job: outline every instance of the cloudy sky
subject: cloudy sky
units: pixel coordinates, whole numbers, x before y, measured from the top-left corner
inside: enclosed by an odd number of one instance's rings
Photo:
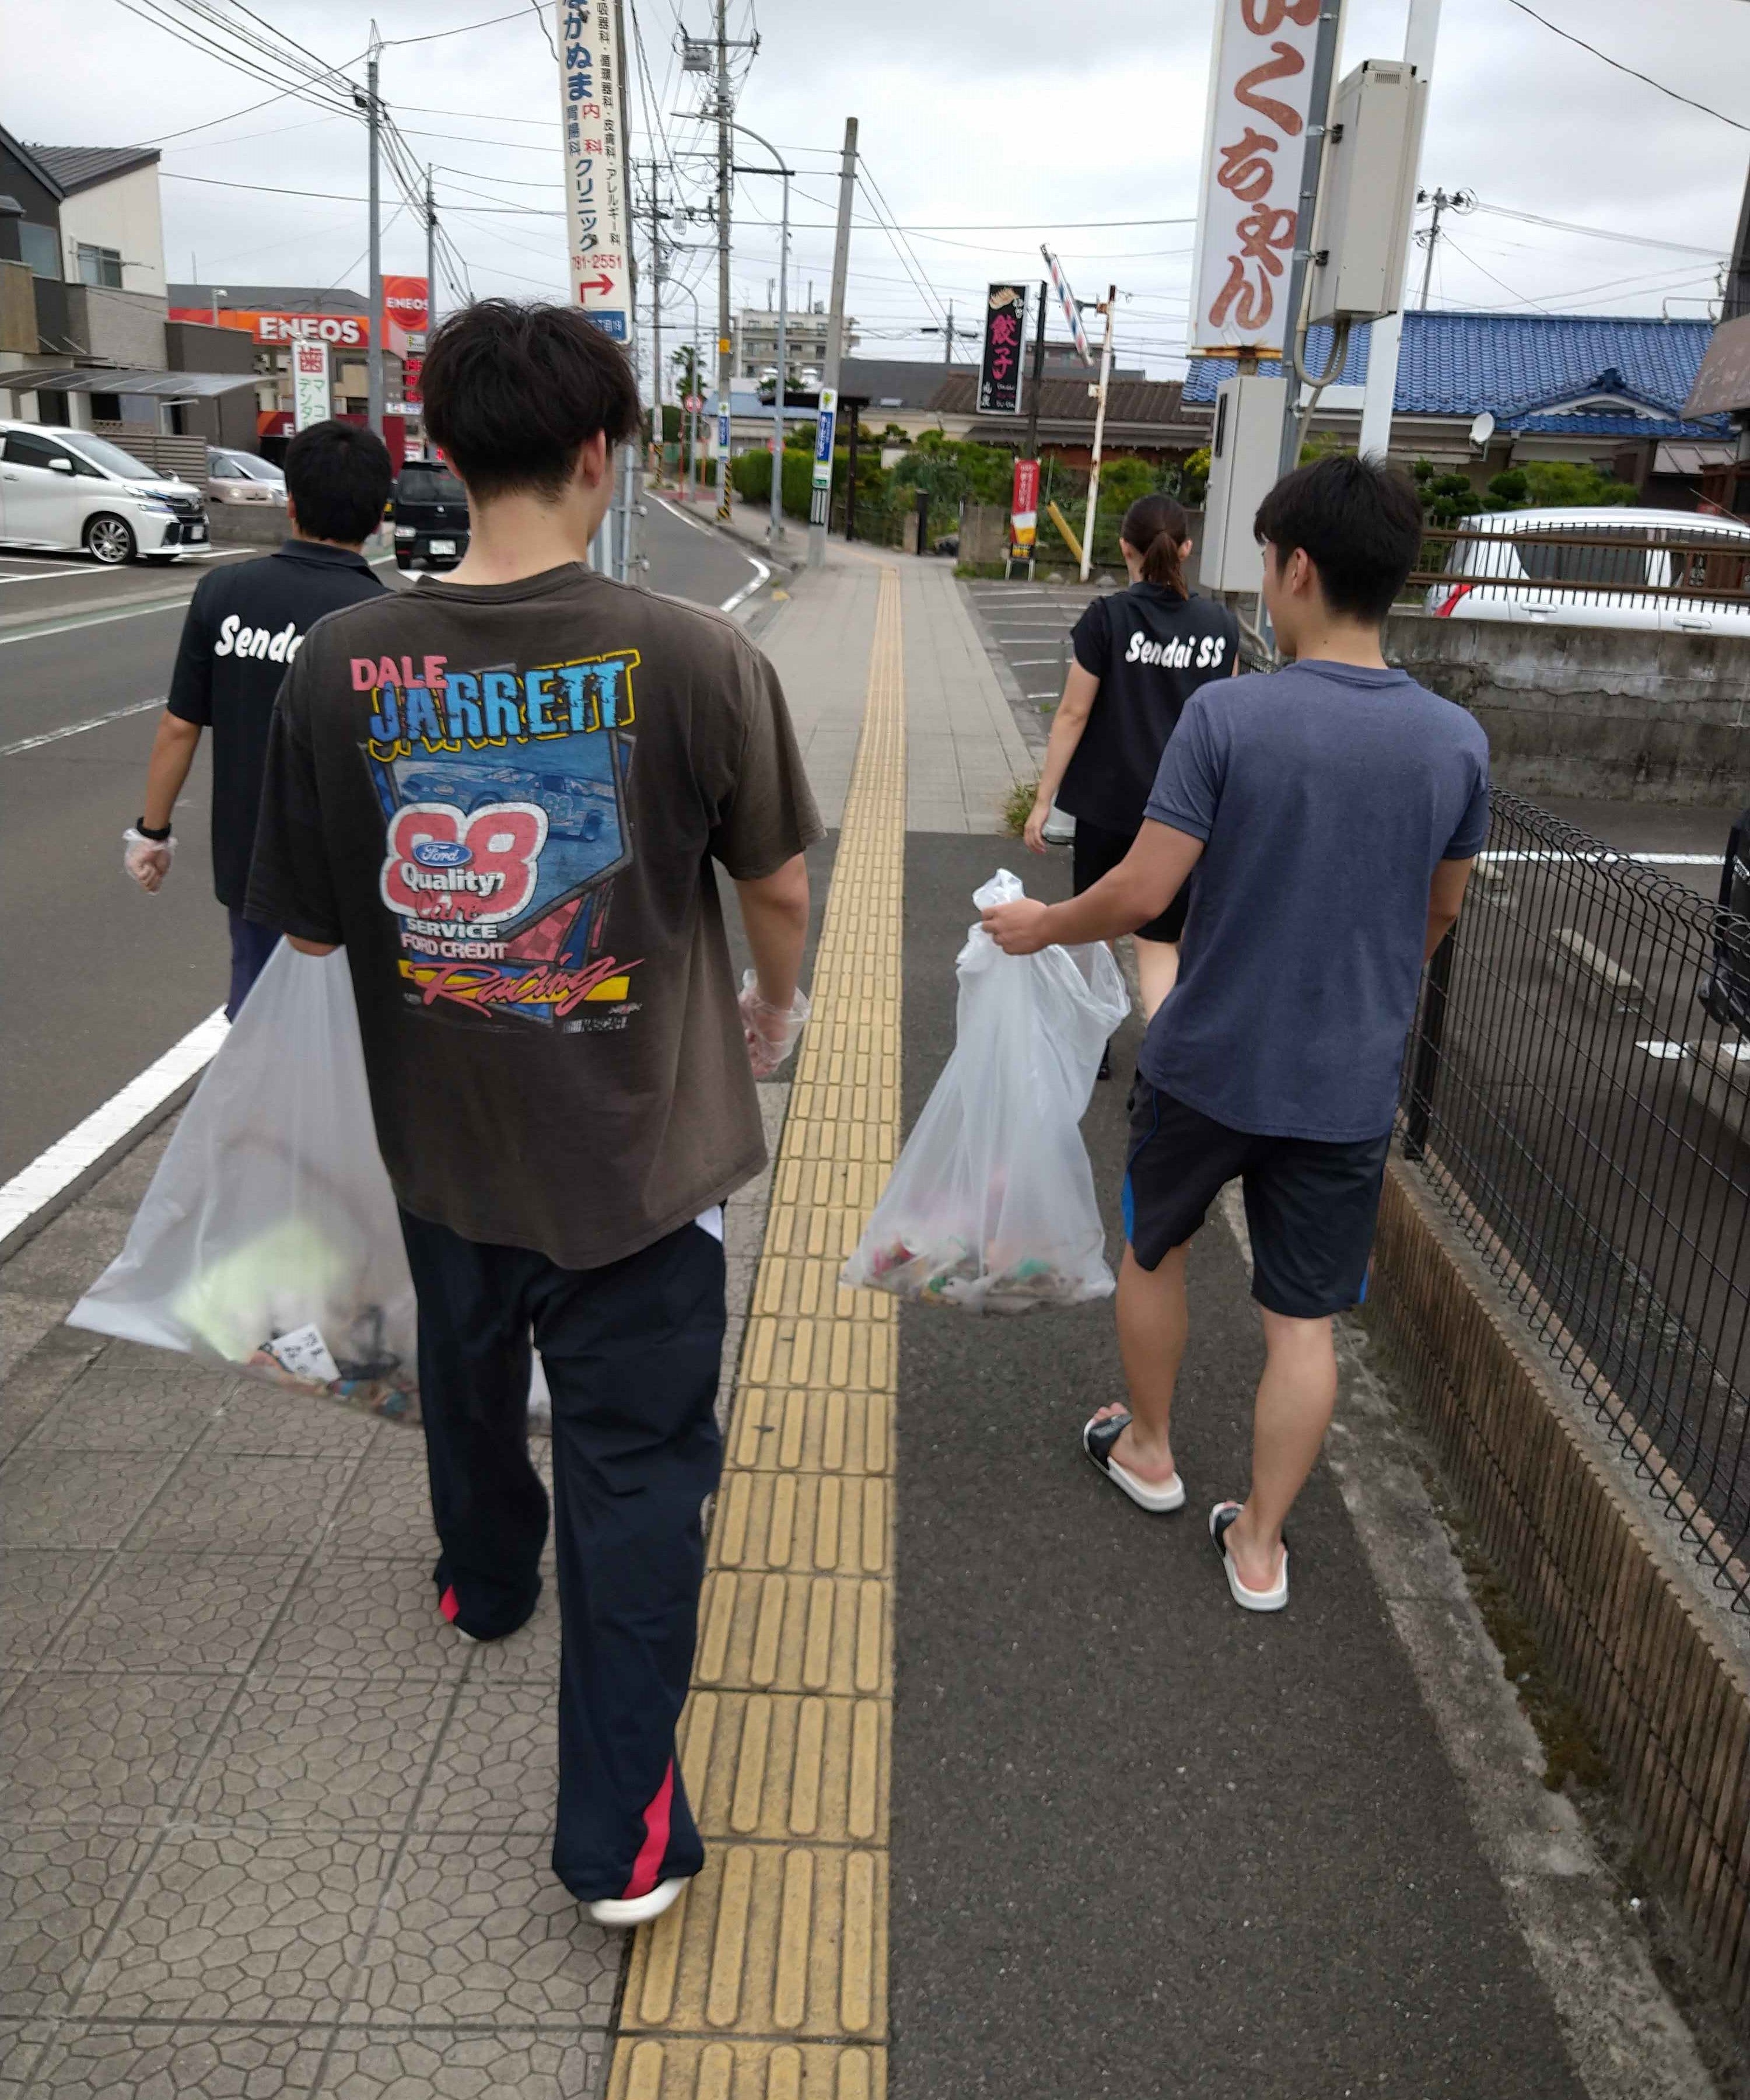
[[[853,242],[849,302],[868,354],[939,356],[948,305],[965,321],[990,278],[1038,271],[1039,240],[1050,238],[1082,297],[1119,285],[1118,360],[1165,377],[1180,373],[1214,0],[1108,0],[1096,9],[1020,0],[898,0],[860,9],[813,0],[730,0],[730,34],[760,43],[738,54],[738,118],[776,143],[794,169],[793,300],[827,295],[837,145],[847,114],[858,117],[866,183]],[[1422,181],[1475,192],[1479,209],[1449,223],[1435,260],[1432,303],[1452,308],[1702,315],[1732,236],[1750,157],[1750,0],[1530,0],[1537,14],[1660,84],[1651,86],[1564,40],[1514,0],[1444,0]],[[76,0],[87,33],[68,46],[68,0],[0,0],[0,43],[9,54],[0,121],[26,140],[56,144],[161,143],[170,275],[223,284],[364,285],[365,136],[355,117],[276,91],[292,77],[280,61],[190,46],[218,42],[214,17],[259,34],[266,20],[327,64],[361,79],[365,11],[338,0],[260,0],[255,18],[236,0]],[[564,285],[555,66],[538,15],[489,0],[377,0],[384,93],[413,159],[434,165],[441,217],[472,292],[559,293]],[[659,160],[663,203],[701,204],[708,194],[711,137],[690,117],[702,84],[680,68],[680,30],[707,31],[708,0],[624,0],[648,66],[636,99],[634,152]],[[777,180],[740,177],[734,219],[736,299],[763,306],[778,262]],[[694,288],[710,333],[716,293],[708,227],[674,219],[668,307],[690,334]],[[1342,65],[1402,53],[1406,0],[1348,0]],[[403,207],[386,234],[386,269],[423,271],[423,232]]]

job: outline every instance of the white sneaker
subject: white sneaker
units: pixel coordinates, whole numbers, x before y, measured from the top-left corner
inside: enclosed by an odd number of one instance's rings
[[[674,1877],[661,1882],[646,1895],[636,1898],[596,1899],[587,1905],[590,1917],[597,1924],[607,1927],[631,1928],[654,1920],[668,1910],[689,1886],[689,1877]]]

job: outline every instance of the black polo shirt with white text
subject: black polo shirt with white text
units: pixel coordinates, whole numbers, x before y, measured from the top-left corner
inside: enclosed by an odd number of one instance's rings
[[[273,704],[289,664],[309,629],[327,613],[384,593],[385,588],[361,555],[328,543],[289,539],[270,556],[208,573],[196,587],[186,617],[166,708],[179,720],[211,729],[213,742],[212,859],[216,897],[228,908],[241,911],[245,902]]]

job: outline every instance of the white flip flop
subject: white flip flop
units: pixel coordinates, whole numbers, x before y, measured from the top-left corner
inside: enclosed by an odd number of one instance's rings
[[[1113,1447],[1131,1418],[1128,1412],[1121,1412],[1104,1420],[1091,1417],[1082,1432],[1082,1447],[1088,1458],[1130,1500],[1148,1512],[1156,1514],[1172,1513],[1183,1508],[1187,1500],[1184,1485],[1176,1472],[1168,1482],[1159,1485],[1142,1480],[1111,1456]]]
[[[1242,1609],[1259,1612],[1272,1612],[1285,1609],[1289,1599],[1287,1542],[1285,1533],[1281,1573],[1275,1586],[1267,1590],[1254,1590],[1242,1582],[1225,1545],[1225,1534],[1241,1511],[1242,1505],[1229,1500],[1214,1504],[1209,1515],[1210,1536],[1220,1558],[1233,1601]]]

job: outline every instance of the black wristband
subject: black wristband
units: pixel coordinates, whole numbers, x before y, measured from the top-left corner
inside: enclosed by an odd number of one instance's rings
[[[143,837],[154,843],[162,843],[170,839],[174,827],[170,823],[161,828],[148,827],[143,816],[137,820],[134,828]]]

